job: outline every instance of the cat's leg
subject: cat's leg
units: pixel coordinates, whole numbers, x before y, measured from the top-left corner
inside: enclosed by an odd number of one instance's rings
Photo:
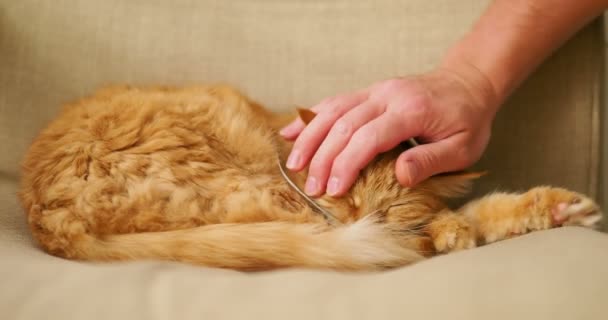
[[[476,230],[474,224],[469,221],[469,218],[446,209],[440,212],[427,226],[426,231],[430,236],[433,242],[436,252],[441,253],[445,253],[464,249],[468,249],[476,247]]]
[[[533,231],[547,229],[567,225],[575,225],[589,227],[596,227],[602,216],[598,206],[590,199],[580,194],[559,188],[543,187],[538,187],[521,194],[496,193],[468,203],[458,211],[474,225],[477,232],[478,240],[484,243],[490,243]]]

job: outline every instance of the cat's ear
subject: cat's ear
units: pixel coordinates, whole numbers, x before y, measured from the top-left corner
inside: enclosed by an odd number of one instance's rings
[[[468,193],[471,188],[473,180],[477,179],[487,174],[487,171],[479,172],[466,172],[460,171],[458,172],[451,172],[437,175],[430,178],[424,183],[426,188],[429,189],[433,193],[445,198],[454,198],[462,196]]]
[[[306,124],[308,124],[315,118],[316,114],[317,113],[315,113],[309,109],[299,108],[298,106],[297,111],[302,121]]]

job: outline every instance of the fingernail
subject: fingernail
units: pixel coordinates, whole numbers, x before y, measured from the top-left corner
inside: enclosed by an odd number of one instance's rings
[[[328,182],[327,191],[328,194],[332,196],[336,195],[338,193],[340,186],[340,182],[338,178],[336,177],[331,177]]]
[[[306,182],[305,187],[305,192],[309,195],[316,195],[318,191],[318,186],[316,178],[312,177],[309,177]]]
[[[416,164],[412,161],[407,161],[407,164],[409,179],[410,186],[414,185],[415,182],[417,178],[418,172],[418,170]]]
[[[296,150],[293,150],[290,155],[288,159],[286,164],[287,168],[292,169],[292,170],[297,168],[299,166],[300,160],[301,159],[300,152]]]

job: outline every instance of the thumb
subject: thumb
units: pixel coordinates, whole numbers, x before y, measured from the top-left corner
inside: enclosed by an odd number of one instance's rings
[[[419,145],[404,152],[397,159],[395,170],[396,176],[400,184],[406,187],[412,187],[422,181],[433,175],[445,172],[458,170],[462,169],[468,165],[467,160],[462,158],[462,152],[458,151],[462,148],[457,144],[458,140],[457,136],[453,136],[433,143]]]

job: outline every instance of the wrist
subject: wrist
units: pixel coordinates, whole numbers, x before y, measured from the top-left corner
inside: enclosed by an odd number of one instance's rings
[[[493,97],[486,93],[487,105],[497,109],[506,99],[537,67],[540,63],[569,37],[587,22],[604,11],[606,6],[606,1],[583,0],[579,1],[563,0],[494,0],[468,33],[467,33],[449,49],[440,64],[440,68],[451,70],[471,83],[474,91],[483,92],[490,91],[485,87],[492,87]]]
[[[495,114],[504,101],[506,97],[497,90],[490,77],[486,74],[476,65],[463,57],[448,54],[444,60],[440,64],[436,69],[440,72],[449,73],[464,86],[476,101],[478,105],[493,114]]]

